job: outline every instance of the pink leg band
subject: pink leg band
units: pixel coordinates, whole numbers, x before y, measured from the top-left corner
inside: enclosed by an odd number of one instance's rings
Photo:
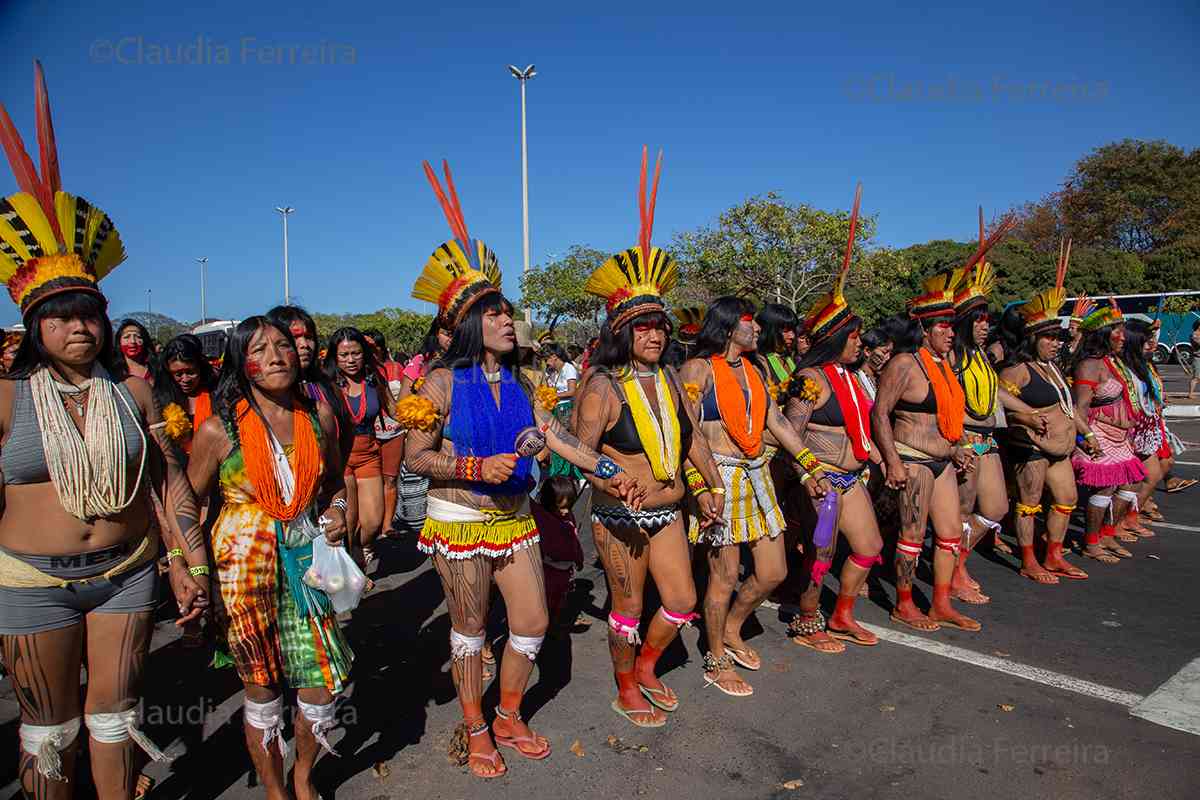
[[[951,553],[957,555],[960,549],[960,539],[949,539],[935,538],[935,544],[937,548]]]
[[[896,548],[898,554],[902,554],[914,558],[918,558],[921,553],[921,544],[912,544],[902,540],[897,542]]]
[[[700,618],[699,614],[693,612],[681,615],[673,613],[664,607],[660,607],[659,613],[665,621],[679,628],[685,625],[689,625],[693,621]]]
[[[621,615],[615,612],[610,612],[609,619],[609,626],[611,631],[624,638],[631,644],[639,644],[641,641],[638,626],[639,621]]]
[[[857,566],[863,569],[870,570],[874,565],[883,563],[882,557],[878,554],[873,556],[864,556],[852,553],[848,559]]]
[[[812,567],[812,580],[814,584],[820,584],[832,565],[831,561],[816,560]]]

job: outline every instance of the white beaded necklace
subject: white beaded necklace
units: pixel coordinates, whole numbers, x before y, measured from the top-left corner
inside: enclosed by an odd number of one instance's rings
[[[93,377],[79,386],[63,383],[55,379],[47,368],[38,369],[30,378],[31,392],[49,474],[64,510],[81,520],[90,521],[96,518],[115,515],[130,505],[138,493],[147,458],[146,436],[139,424],[138,430],[142,445],[137,477],[131,489],[127,481],[127,450],[116,399],[119,395],[133,421],[140,418],[124,395],[118,391],[105,370],[98,363],[93,370]],[[82,438],[63,405],[59,391],[78,396],[91,389]]]
[[[1064,378],[1052,361],[1037,361],[1038,365],[1046,368],[1049,378],[1047,382],[1051,384],[1058,396],[1058,402],[1066,417],[1073,419],[1075,415],[1073,403],[1070,396],[1070,391]]]

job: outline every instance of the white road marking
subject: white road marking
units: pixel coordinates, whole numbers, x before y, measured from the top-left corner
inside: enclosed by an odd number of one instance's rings
[[[1148,522],[1149,527],[1163,528],[1167,529],[1193,533],[1200,533],[1200,527],[1184,525],[1176,523],[1160,522]],[[1085,532],[1085,527],[1074,524],[1070,524],[1068,529],[1081,533]]]
[[[1200,462],[1180,461],[1174,461],[1175,465],[1188,466],[1200,466]]]
[[[1130,714],[1154,723],[1200,736],[1200,657],[1188,664],[1156,690],[1131,709]]]
[[[995,671],[1131,708],[1146,700],[1142,695],[1102,685],[1060,673],[998,657],[976,652],[941,642],[866,623],[858,623],[883,640]]]

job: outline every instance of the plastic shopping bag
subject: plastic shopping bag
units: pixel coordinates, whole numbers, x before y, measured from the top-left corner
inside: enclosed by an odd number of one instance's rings
[[[315,538],[312,543],[312,564],[303,578],[308,585],[324,592],[329,598],[335,612],[339,614],[350,611],[358,606],[366,585],[367,578],[344,547],[330,545],[323,535]]]

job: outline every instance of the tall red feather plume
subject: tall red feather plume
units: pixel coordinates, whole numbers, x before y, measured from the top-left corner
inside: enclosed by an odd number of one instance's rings
[[[985,227],[983,210],[981,204],[978,208],[978,224],[979,232],[978,239],[980,246],[985,242]]]
[[[25,148],[20,135],[3,105],[0,103],[0,142],[4,149],[20,190],[33,196],[44,206],[42,186],[33,162]]]
[[[36,118],[42,182],[52,195],[61,190],[61,182],[55,136],[43,70],[40,62],[35,61],[36,84]]]
[[[646,234],[647,220],[645,195],[648,160],[648,146],[644,145],[641,167],[638,194],[639,228],[638,244],[642,252],[644,261],[648,262],[649,253],[648,238]]]
[[[456,191],[453,181],[448,161],[444,159],[443,166],[447,187],[451,200],[454,213],[461,231],[461,237],[465,245],[469,240],[469,236],[463,212]]]
[[[48,218],[59,241],[63,239],[57,216],[54,212],[54,198],[56,193],[61,190],[61,181],[56,143],[42,65],[35,59],[35,78],[36,122],[41,172],[41,186],[45,196],[43,204],[46,208]]]
[[[653,184],[647,210],[645,216],[644,241],[642,245],[644,262],[649,266],[650,249],[656,206],[657,192],[661,171],[663,154],[661,148],[657,156]]]
[[[454,236],[463,242],[463,246],[467,246],[467,238],[465,224],[461,219],[461,211],[456,210],[457,197],[453,205],[448,200],[432,167],[427,161],[422,161],[426,176],[438,199],[448,223]],[[448,164],[444,163],[448,180],[449,172]]]
[[[1065,283],[1065,277],[1068,267],[1072,240],[1068,239],[1065,244],[1065,249],[1062,241],[1060,239],[1060,254],[1056,272],[1056,289],[1062,289]]]
[[[855,239],[856,230],[862,194],[862,183],[857,183],[856,190],[850,220],[848,241],[844,255],[841,273],[844,274],[849,270]]]
[[[981,242],[977,250],[965,265],[963,270],[968,271],[975,267],[989,250],[1005,235],[1015,228],[1017,223],[1015,217],[1007,216],[1001,222],[995,231],[985,240]]]

